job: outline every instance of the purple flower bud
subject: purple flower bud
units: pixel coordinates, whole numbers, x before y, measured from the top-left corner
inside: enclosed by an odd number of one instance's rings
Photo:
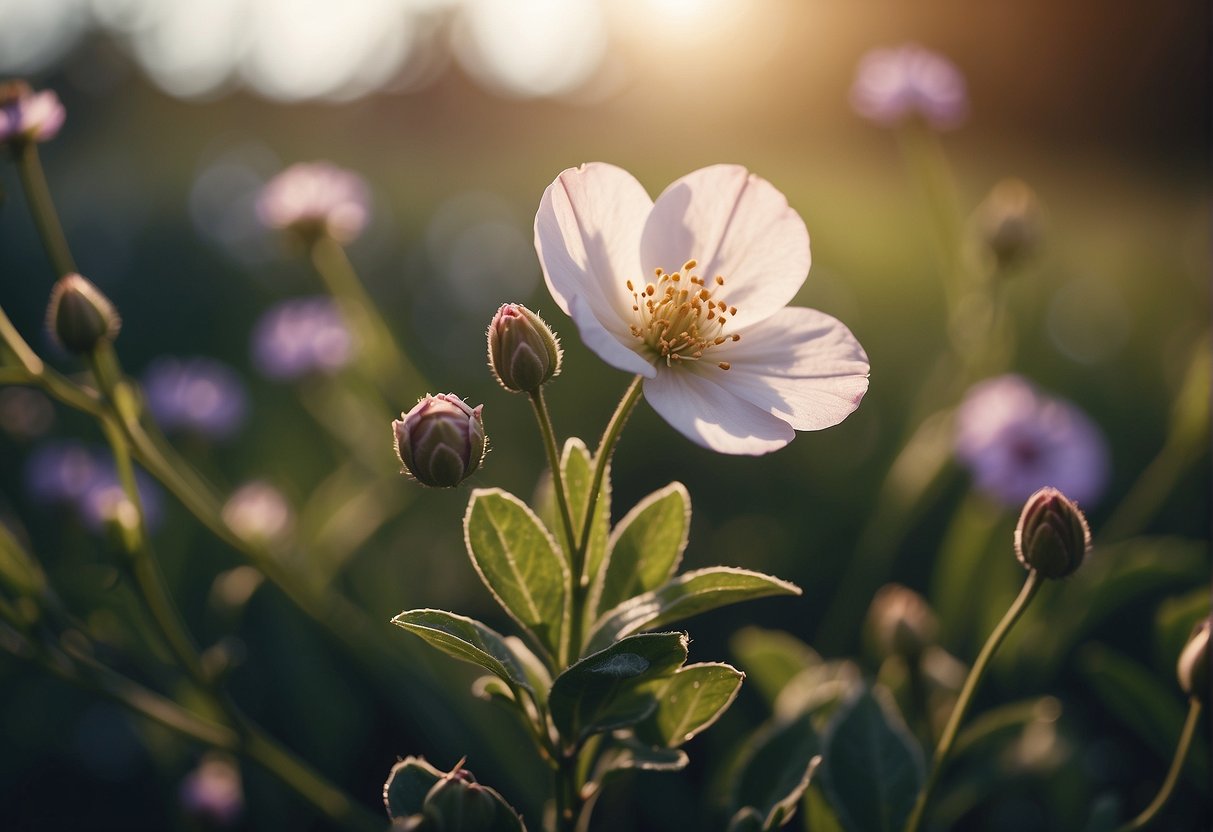
[[[263,188],[257,203],[257,214],[262,223],[270,228],[293,231],[307,240],[326,234],[339,242],[348,242],[359,237],[369,217],[369,192],[365,181],[358,175],[325,162],[294,164],[276,176]]]
[[[1091,545],[1090,531],[1085,517],[1077,505],[1055,488],[1045,487],[1033,494],[1024,505],[1014,536],[1016,556],[1026,569],[1040,573],[1044,577],[1054,579],[1067,577],[1080,567]]]
[[[1177,665],[1177,672],[1179,684],[1184,693],[1197,700],[1205,707],[1209,707],[1211,686],[1210,673],[1210,648],[1209,641],[1211,620],[1207,617],[1195,627],[1180,655]]]
[[[435,487],[453,487],[469,476],[481,465],[486,449],[486,440],[481,413],[483,405],[472,408],[454,394],[425,395],[401,420],[392,421],[396,452],[408,474],[424,485]]]
[[[861,59],[851,93],[852,107],[862,116],[881,125],[893,125],[914,116],[920,117],[934,128],[949,128],[958,125],[967,114],[968,104],[964,77],[952,63],[940,55],[915,44],[909,44],[897,48],[877,49],[868,53]]]
[[[1035,491],[1049,484],[1084,504],[1094,503],[1103,491],[1108,475],[1108,449],[1101,430],[1080,410],[1068,402],[1045,395],[1019,375],[1005,375],[976,384],[966,394],[955,415],[955,447],[958,458],[971,471],[976,488],[1008,507],[1019,506]]]
[[[119,481],[112,458],[75,441],[47,442],[33,450],[25,464],[25,482],[30,495],[36,502],[46,505],[66,506],[72,508],[90,530],[99,532],[121,512],[127,512],[125,505],[128,501]],[[162,516],[162,495],[152,481],[140,470],[136,470],[136,484],[144,512],[145,523],[150,529],[158,526]]]
[[[78,274],[69,274],[57,281],[52,290],[47,313],[47,325],[54,338],[66,349],[74,353],[82,354],[91,352],[103,342],[112,342],[120,332],[121,320],[109,299],[93,284]]]
[[[339,311],[331,299],[321,296],[287,300],[268,310],[257,322],[252,332],[252,361],[259,371],[268,377],[283,380],[295,379],[313,373],[332,373],[347,365],[354,355],[354,341]]]
[[[243,813],[244,802],[241,775],[235,764],[226,757],[218,755],[208,755],[182,781],[179,792],[181,806],[187,814],[223,827],[234,825]]]
[[[247,397],[244,386],[236,372],[223,363],[207,358],[200,357],[188,359],[158,358],[144,374],[143,388],[148,408],[159,425],[167,432],[182,431],[213,439],[224,439],[234,434],[243,424],[247,411]]]
[[[494,317],[487,331],[489,366],[497,380],[506,390],[516,392],[534,392],[561,371],[562,350],[555,334],[539,316],[524,306],[510,303],[502,305]]]
[[[897,655],[911,660],[921,655],[924,650],[936,643],[938,632],[938,620],[925,599],[915,591],[897,584],[890,584],[881,588],[874,597],[868,615],[868,624],[877,647],[884,656]]]
[[[23,82],[18,81],[0,86],[0,142],[18,143],[28,141],[43,142],[55,138],[65,119],[65,110],[55,92],[46,90],[35,93]]]

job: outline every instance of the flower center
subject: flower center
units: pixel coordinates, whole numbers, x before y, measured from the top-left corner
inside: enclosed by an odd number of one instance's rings
[[[725,285],[725,279],[718,275],[710,284],[693,272],[698,262],[693,259],[687,261],[678,272],[668,273],[660,268],[655,269],[654,278],[638,288],[634,281],[628,279],[625,284],[632,295],[635,321],[630,327],[631,333],[664,359],[667,365],[701,359],[707,351],[728,341],[740,341],[740,334],[724,332],[728,319],[736,315],[738,309],[716,298],[716,294]],[[718,362],[717,366],[726,371],[730,368],[729,362]]]

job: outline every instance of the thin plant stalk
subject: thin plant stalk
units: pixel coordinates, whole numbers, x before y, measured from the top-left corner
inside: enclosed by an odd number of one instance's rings
[[[50,194],[49,187],[40,161],[36,141],[21,142],[17,155],[17,168],[30,210],[41,239],[58,277],[77,272],[76,265]]]
[[[1137,816],[1119,828],[1118,832],[1133,832],[1147,827],[1166,805],[1176,786],[1199,722],[1202,706],[1199,700],[1191,697],[1188,711],[1169,770],[1160,789],[1149,805]]]
[[[927,805],[937,784],[975,693],[995,653],[1009,632],[1022,615],[1044,580],[1037,571],[1031,570],[1020,593],[985,643],[971,669],[934,753],[931,770],[926,783],[915,804],[903,832],[917,832],[922,823]]]

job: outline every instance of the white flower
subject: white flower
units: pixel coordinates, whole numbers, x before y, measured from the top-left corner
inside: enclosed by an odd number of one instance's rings
[[[810,265],[809,238],[803,221],[774,186],[738,166],[720,165],[695,171],[670,185],[654,203],[630,173],[608,164],[595,163],[562,172],[544,193],[535,223],[535,241],[547,284],[559,307],[573,318],[585,343],[611,366],[644,376],[644,394],[656,412],[694,442],[723,453],[760,455],[785,446],[798,430],[817,430],[835,425],[856,409],[868,386],[868,358],[849,330],[834,318],[814,310],[786,306],[802,285]]]

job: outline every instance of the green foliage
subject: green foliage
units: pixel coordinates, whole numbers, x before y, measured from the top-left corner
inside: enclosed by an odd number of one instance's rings
[[[647,496],[622,518],[612,531],[607,548],[607,561],[592,592],[587,610],[591,621],[601,613],[631,597],[658,588],[674,575],[687,544],[691,510],[689,494],[681,483],[675,482]]]
[[[686,659],[688,638],[684,632],[634,634],[576,662],[554,680],[549,697],[551,715],[555,726],[566,743],[578,743],[593,734],[633,725],[651,714],[657,706],[657,698],[650,683],[662,679],[683,665]]]
[[[384,787],[384,801],[389,817],[395,819],[421,813],[425,797],[433,786],[443,777],[444,773],[432,766],[424,758],[409,756],[396,763],[392,768]]]
[[[673,676],[653,685],[657,708],[635,728],[637,737],[654,745],[673,748],[683,744],[714,723],[735,700],[745,674],[724,663],[702,663],[682,667]]]
[[[473,492],[464,521],[465,540],[469,554],[480,577],[498,602],[519,624],[531,633],[552,657],[562,656],[569,617],[568,566],[559,553],[555,542],[529,507],[516,497],[499,489],[478,489]]]
[[[442,772],[422,758],[409,756],[400,761],[392,768],[384,788],[384,802],[395,829],[406,829],[412,832],[524,832],[525,827],[516,811],[494,790],[478,783],[471,773],[462,768],[462,761],[451,772]]]
[[[497,676],[512,689],[523,688],[530,690],[530,683],[524,670],[502,636],[486,626],[470,618],[441,610],[424,609],[403,612],[392,619],[393,623],[417,635],[447,654],[482,667]]]
[[[654,628],[716,608],[741,601],[774,595],[800,595],[800,589],[791,583],[754,571],[730,567],[710,567],[680,575],[658,589],[627,600],[606,613],[596,623],[586,646],[587,651],[600,650],[606,645],[640,630]]]
[[[583,532],[593,472],[593,458],[583,441],[574,437],[566,441],[562,452],[560,464],[573,524],[574,539],[579,541]],[[609,466],[603,478],[591,521],[591,529],[586,552],[585,575],[595,575],[604,559],[610,528],[610,486]],[[559,526],[554,524],[549,527],[563,547],[563,536],[555,533]]]
[[[814,650],[799,639],[789,633],[750,626],[735,633],[730,641],[730,649],[746,672],[747,679],[764,697],[770,706],[774,704],[779,694],[792,679],[803,671],[815,667],[821,663],[821,658]]]
[[[831,804],[847,832],[899,832],[904,826],[924,779],[922,751],[897,718],[891,718],[872,690],[863,690],[849,702],[837,716],[824,741],[823,783]]]

